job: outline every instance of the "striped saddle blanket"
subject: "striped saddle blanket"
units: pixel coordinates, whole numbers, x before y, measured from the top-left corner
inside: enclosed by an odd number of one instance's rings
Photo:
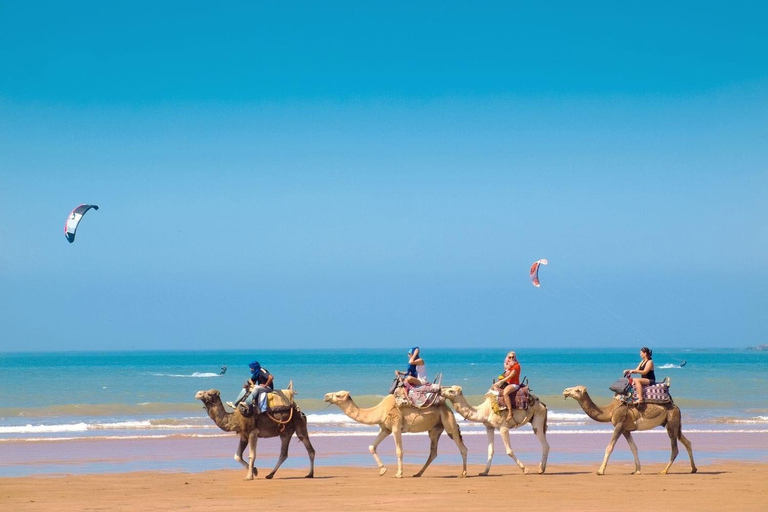
[[[669,391],[669,382],[667,378],[665,381],[649,386],[643,386],[643,400],[647,403],[656,403],[658,404],[669,403],[673,401]],[[637,394],[633,387],[632,397],[634,401],[638,400]]]

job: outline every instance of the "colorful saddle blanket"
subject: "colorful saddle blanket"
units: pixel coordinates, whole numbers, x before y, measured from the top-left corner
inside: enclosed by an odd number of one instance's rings
[[[513,409],[518,409],[527,410],[533,403],[533,399],[528,386],[521,386],[512,396],[512,405]],[[498,411],[507,410],[507,407],[501,392],[494,390],[488,391],[496,396],[495,404]]]
[[[667,379],[666,381],[652,385],[643,387],[643,400],[647,403],[656,403],[658,404],[669,403],[673,401],[669,391],[669,383]],[[636,391],[633,391],[632,395],[634,402],[638,399]]]
[[[396,404],[399,408],[404,406],[409,407],[424,408],[436,405],[442,405],[445,400],[440,394],[441,386],[436,384],[427,384],[420,386],[415,386],[405,383],[406,386],[398,388],[395,392]]]

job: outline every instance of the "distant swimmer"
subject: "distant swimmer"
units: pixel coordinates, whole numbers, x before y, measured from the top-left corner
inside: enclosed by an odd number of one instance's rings
[[[688,361],[684,360],[680,363],[679,367],[680,366],[681,368],[685,366],[687,362]]]
[[[223,375],[225,374],[227,370],[227,366],[222,366],[220,369],[220,374],[218,375]]]

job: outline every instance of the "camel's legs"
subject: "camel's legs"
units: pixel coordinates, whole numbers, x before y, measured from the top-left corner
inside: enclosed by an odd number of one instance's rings
[[[380,472],[380,476],[385,474],[387,470],[384,466],[381,460],[378,455],[376,450],[379,444],[388,436],[392,433],[392,431],[383,427],[380,427],[380,431],[378,434],[376,439],[373,444],[369,446],[369,450],[376,462],[379,468]]]
[[[623,434],[629,445],[634,458],[635,464],[635,471],[631,474],[640,474],[641,470],[638,452],[635,442],[629,431],[625,431]]]
[[[445,428],[441,426],[435,428],[428,431],[428,433],[430,440],[430,452],[428,458],[426,462],[419,472],[414,475],[414,477],[420,477],[431,463],[437,456],[438,451],[437,449],[440,437]]]
[[[395,478],[402,478],[403,474],[403,453],[402,440],[401,429],[399,425],[396,425],[392,431],[395,442],[398,468]]]
[[[243,467],[248,468],[248,464],[243,460],[242,456],[245,449],[248,443],[247,437],[241,436],[237,450],[234,456],[234,460],[240,463]]]
[[[258,429],[254,429],[249,435],[249,459],[247,475],[246,474],[245,480],[253,480],[254,476],[258,474],[258,470],[254,467],[256,456],[256,448],[258,437]]]
[[[531,425],[535,434],[539,440],[542,447],[542,458],[537,472],[541,474],[545,473],[550,447],[546,437],[547,421],[547,416],[548,412],[546,408],[543,408],[543,413],[539,412],[535,412],[531,420]]]
[[[692,449],[692,446],[690,442],[683,434],[681,428],[680,428],[679,432],[679,436],[680,440],[684,445],[687,450],[691,464],[691,473],[696,473],[697,469],[695,465],[694,460]]]
[[[314,472],[314,465],[315,451],[309,439],[306,416],[302,412],[299,417],[294,420],[294,425],[298,439],[304,444],[310,459],[310,470],[306,477],[307,478],[313,478]]]
[[[463,462],[462,471],[460,475],[460,478],[466,477],[467,473],[467,455],[468,451],[462,440],[460,429],[453,413],[450,409],[447,409],[441,413],[441,422],[447,433],[456,444],[461,454]]]
[[[607,464],[609,458],[612,452],[619,437],[622,433],[624,428],[622,424],[617,424],[614,429],[611,440],[605,451],[604,459],[597,473],[599,475],[603,475],[605,471]]]
[[[509,436],[509,429],[505,426],[501,426],[499,430],[501,435],[502,440],[504,444],[506,452],[515,462],[524,474],[528,474],[529,472],[522,462],[519,461],[511,448]]]
[[[479,474],[479,476],[487,476],[490,470],[494,453],[494,441],[495,429],[492,427],[486,425],[486,431],[488,443],[488,454],[487,463],[484,471]]]
[[[280,434],[281,444],[281,448],[279,457],[275,467],[266,477],[266,479],[272,479],[274,475],[279,468],[282,464],[287,458],[289,449],[290,441],[293,435],[293,429],[286,429]]]
[[[671,451],[669,463],[667,465],[661,472],[660,474],[667,474],[671,466],[679,453],[678,442],[677,436],[678,436],[679,427],[676,427],[669,422],[667,425],[667,432],[670,439],[671,445]]]

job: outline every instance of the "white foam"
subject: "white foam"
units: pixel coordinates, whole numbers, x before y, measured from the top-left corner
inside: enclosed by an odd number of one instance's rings
[[[154,376],[167,377],[190,378],[201,378],[218,377],[222,375],[218,374],[219,373],[202,372],[195,372],[189,375],[185,374],[174,374],[154,373],[150,374]]]
[[[328,414],[308,414],[307,417],[308,424],[333,425],[357,425],[359,424],[344,414],[336,413],[330,413]]]
[[[667,363],[669,364],[665,364],[659,367],[659,369],[678,369],[683,368],[679,365],[671,364]]]
[[[0,426],[0,434],[13,434],[36,433],[49,433],[72,432],[84,432],[88,430],[88,425],[82,422],[81,423],[71,424],[47,425],[34,425],[28,424],[24,426]]]
[[[214,425],[208,424],[157,424],[153,423],[149,420],[142,420],[138,421],[131,421],[104,423],[96,423],[90,424],[82,422],[73,424],[33,425],[29,424],[16,426],[0,426],[0,434],[26,434],[80,432],[99,430],[178,430],[201,429],[213,429],[218,428]]]
[[[584,413],[577,413],[557,412],[549,411],[547,417],[548,422],[554,424],[573,424],[584,423],[592,420]]]

